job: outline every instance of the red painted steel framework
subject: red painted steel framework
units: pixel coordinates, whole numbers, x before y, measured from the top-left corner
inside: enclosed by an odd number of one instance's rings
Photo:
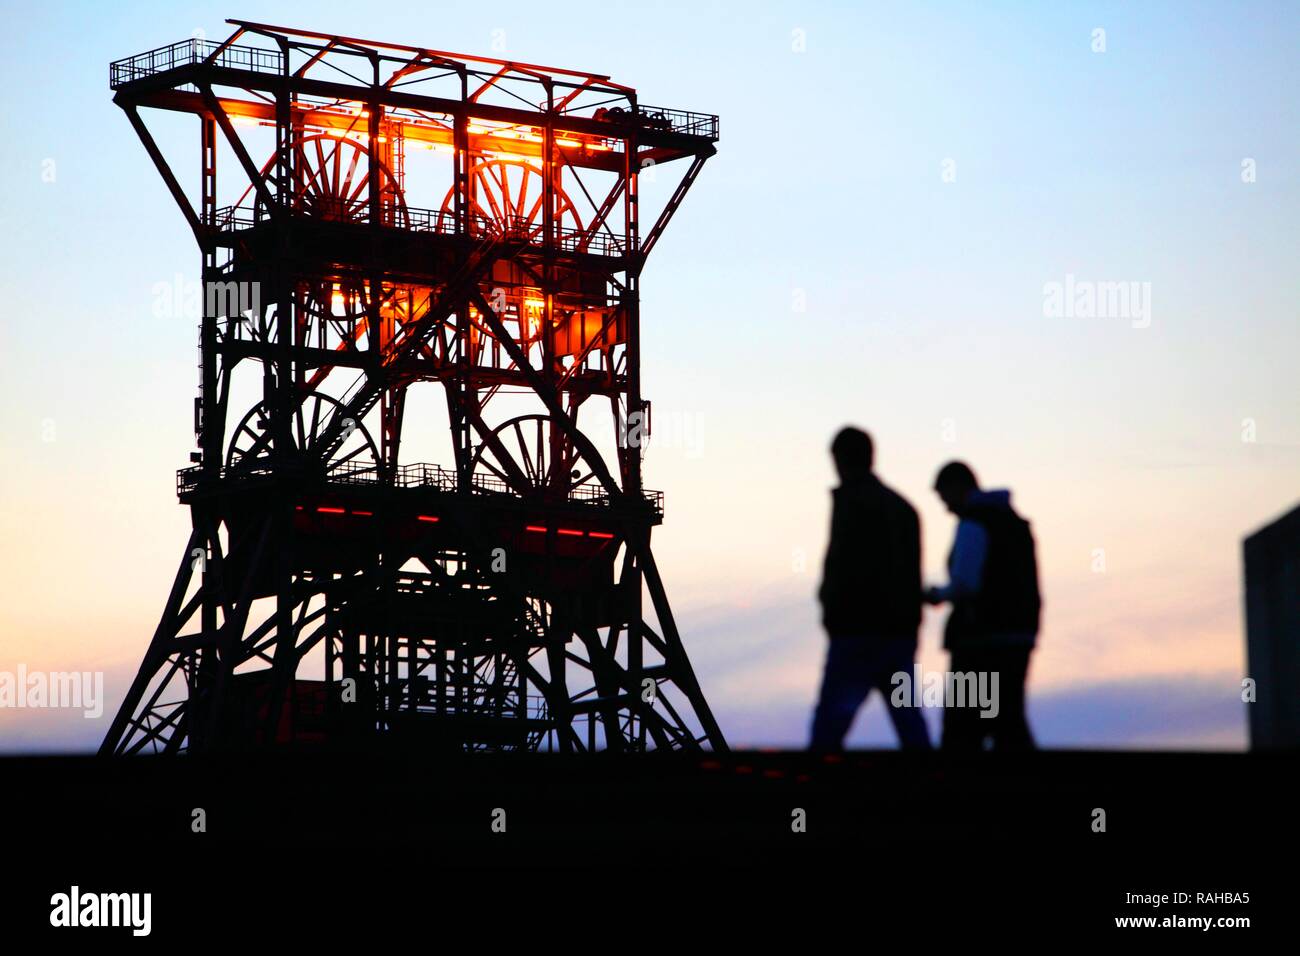
[[[231,20],[235,31],[223,43],[192,39],[111,64],[111,87],[202,249],[204,290],[194,464],[178,474],[178,494],[191,510],[193,528],[160,624],[101,750],[109,754],[403,737],[448,750],[726,748],[680,640],[650,546],[651,528],[662,520],[662,496],[642,487],[641,466],[650,408],[641,395],[639,281],[646,260],[719,138],[717,116],[644,106],[633,90],[600,75]],[[400,455],[408,390],[433,381],[445,392],[452,461],[446,466],[403,462]],[[144,109],[194,114],[200,120],[200,186],[194,203],[141,115]],[[649,168],[680,171],[674,190],[643,229],[638,184]],[[603,449],[588,425],[597,413],[613,426]],[[234,396],[252,381],[261,397],[240,406]]]

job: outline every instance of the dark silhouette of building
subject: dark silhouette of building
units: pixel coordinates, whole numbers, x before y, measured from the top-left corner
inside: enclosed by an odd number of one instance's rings
[[[101,749],[111,754],[400,736],[451,750],[726,748],[682,645],[649,542],[663,515],[663,494],[642,487],[642,457],[652,418],[641,390],[639,289],[643,265],[719,139],[717,116],[644,106],[634,90],[600,75],[231,20],[235,32],[224,42],[191,39],[111,64],[111,86],[201,248],[205,300],[200,332],[200,388],[194,406],[197,447],[177,484],[193,528],[159,626]],[[445,466],[404,461],[400,454],[408,391],[432,384],[446,401],[451,459]],[[200,180],[193,205],[143,118],[145,109],[194,115]],[[659,180],[681,169],[677,187],[653,214],[640,204],[639,176],[651,163]],[[608,414],[614,438],[598,448],[590,422]],[[240,385],[261,391],[251,408],[233,405]],[[235,160],[219,172],[230,205],[218,204],[218,156]]]
[[[1243,542],[1248,677],[1255,681],[1255,700],[1247,705],[1252,749],[1300,748],[1300,506],[1247,537]]]

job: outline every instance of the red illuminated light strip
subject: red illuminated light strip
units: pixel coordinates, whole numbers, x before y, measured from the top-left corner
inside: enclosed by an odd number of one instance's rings
[[[556,533],[563,536],[576,537],[586,536],[591,538],[603,540],[611,540],[615,538],[614,533],[599,531],[584,531],[579,529],[557,528]],[[348,514],[367,517],[374,516],[372,511],[355,510],[349,511],[342,507],[319,506],[314,510],[319,513],[339,515]],[[417,515],[417,521],[428,523],[436,523],[440,522],[440,517],[431,515]],[[524,531],[538,533],[545,533],[549,530],[546,526],[527,525]],[[295,510],[304,511],[303,505],[298,505]]]
[[[557,528],[556,532],[561,535],[579,537],[585,535],[589,537],[600,539],[613,539],[615,535],[607,532],[591,531],[584,531],[576,529]],[[524,530],[528,532],[545,533],[549,530],[544,526],[528,525]]]

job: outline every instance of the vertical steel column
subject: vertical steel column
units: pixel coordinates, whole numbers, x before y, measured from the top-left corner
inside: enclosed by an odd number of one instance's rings
[[[446,382],[450,423],[457,476],[457,488],[460,493],[468,495],[472,489],[470,419],[471,366],[473,339],[468,300],[454,304],[457,316],[456,337],[457,348],[455,376]],[[453,201],[458,262],[462,268],[467,263],[474,243],[471,227],[469,197],[470,171],[468,97],[468,77],[465,68],[460,68],[461,104],[453,118]]]
[[[277,253],[268,270],[276,308],[276,333],[274,397],[271,403],[274,459],[280,467],[291,466],[296,450],[292,435],[292,420],[296,397],[296,381],[293,343],[296,336],[295,298],[291,270],[294,223],[286,199],[295,194],[293,154],[297,151],[292,135],[292,97],[287,39],[280,38],[282,69],[275,97],[276,133],[276,187],[273,196],[278,214],[273,216]],[[297,663],[293,583],[297,564],[293,525],[293,502],[285,492],[278,489],[269,496],[274,590],[276,600],[275,627],[267,721],[262,727],[267,741],[273,743],[287,698],[292,708],[291,686]]]
[[[211,228],[215,227],[216,173],[216,126],[212,117],[200,115],[201,139],[201,196],[200,221],[206,227]]]

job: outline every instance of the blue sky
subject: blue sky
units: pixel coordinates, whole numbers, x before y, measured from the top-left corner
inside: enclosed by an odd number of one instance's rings
[[[644,273],[644,384],[663,430],[647,459],[647,485],[667,490],[668,514],[655,546],[689,651],[733,743],[802,744],[824,646],[813,601],[833,478],[825,448],[836,427],[855,421],[876,435],[881,474],[922,510],[928,577],[938,578],[953,526],[928,487],[941,462],[961,456],[992,486],[1009,486],[1039,534],[1047,608],[1030,707],[1043,742],[1063,746],[1244,746],[1239,539],[1296,502],[1300,464],[1297,388],[1300,188],[1300,10],[1291,4],[645,4],[387,6],[267,3],[102,5],[53,2],[13,15],[0,60],[3,185],[0,189],[0,272],[9,305],[0,321],[0,496],[0,667],[105,669],[110,697],[135,668],[160,610],[189,523],[172,492],[190,446],[196,331],[190,322],[152,314],[154,284],[197,275],[198,256],[184,224],[107,87],[108,62],[195,34],[224,37],[226,16],[495,55],[607,73],[655,103],[721,114],[722,142]],[[1044,316],[1044,286],[1067,280],[1150,283],[1151,322]],[[102,728],[64,715],[0,714],[0,748],[91,747]],[[878,703],[859,720],[855,743],[890,741]],[[923,663],[941,667],[935,615],[923,630]]]

